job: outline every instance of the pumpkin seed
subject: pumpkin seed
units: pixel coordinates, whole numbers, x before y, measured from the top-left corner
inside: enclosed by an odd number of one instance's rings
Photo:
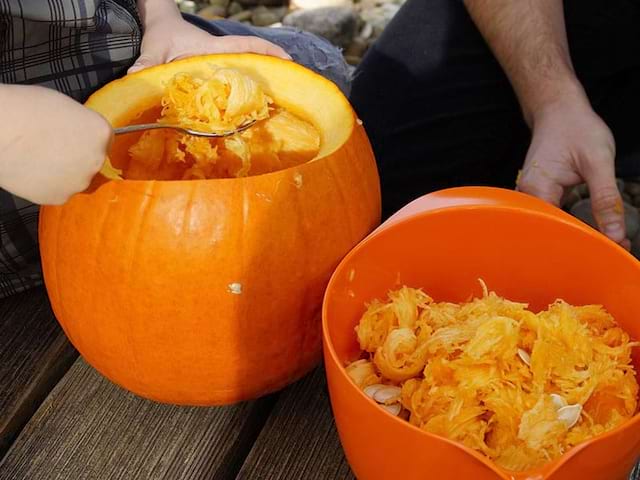
[[[380,389],[386,386],[382,384],[374,384],[368,386],[363,389],[363,391],[368,397],[373,399],[376,392]]]
[[[381,404],[389,404],[394,403],[398,401],[401,394],[401,388],[394,386],[382,386],[384,387],[379,389],[374,393],[373,399],[377,402]]]
[[[531,366],[531,358],[529,354],[529,353],[522,349],[518,349],[517,353],[519,357],[527,366]]]
[[[582,405],[578,404],[570,405],[561,408],[557,411],[558,419],[566,425],[568,429],[571,429],[578,421],[580,417],[582,409]]]
[[[400,403],[395,403],[391,405],[381,405],[381,407],[390,413],[395,416],[399,415],[400,412],[402,407],[401,407]]]
[[[556,408],[556,410],[558,410],[564,407],[568,406],[568,404],[565,398],[560,395],[556,394],[550,394],[550,396]]]

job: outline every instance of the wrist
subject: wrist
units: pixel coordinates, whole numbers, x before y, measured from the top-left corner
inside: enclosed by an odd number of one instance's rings
[[[39,119],[36,108],[43,95],[63,95],[51,90],[46,90],[44,87],[36,86],[14,85],[0,84],[0,102],[11,121],[4,124],[2,132],[0,134],[0,148],[4,153],[23,141],[25,131],[37,129],[40,124],[36,121]]]
[[[145,32],[159,24],[165,24],[168,22],[174,22],[182,19],[180,12],[174,0],[138,0],[138,6],[143,26]]]
[[[537,122],[550,114],[554,114],[567,109],[572,109],[581,108],[591,110],[591,106],[588,98],[580,82],[573,75],[560,79],[550,79],[538,85],[535,90],[525,97],[521,102],[524,119],[532,130]]]

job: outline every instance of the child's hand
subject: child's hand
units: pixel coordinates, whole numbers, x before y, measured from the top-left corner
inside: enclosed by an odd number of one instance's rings
[[[0,135],[0,146],[2,153],[0,160],[0,187],[16,195],[38,204],[63,204],[72,194],[85,190],[93,177],[102,168],[112,137],[112,128],[102,116],[60,93],[41,87],[0,85],[0,99],[4,112],[4,119]]]
[[[140,56],[127,73],[131,73],[148,67],[173,61],[179,59],[202,54],[225,53],[239,53],[250,52],[274,56],[290,60],[291,58],[283,49],[267,41],[256,37],[244,36],[214,36],[189,23],[178,16],[168,16],[147,25],[143,38]]]

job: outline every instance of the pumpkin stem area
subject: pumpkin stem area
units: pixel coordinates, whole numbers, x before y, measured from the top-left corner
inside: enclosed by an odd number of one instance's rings
[[[244,177],[268,173],[292,167],[316,158],[320,149],[320,134],[312,124],[275,104],[256,81],[234,69],[212,68],[206,75],[196,76],[184,73],[176,75],[166,83],[164,93],[158,105],[141,112],[133,112],[129,124],[150,123],[155,122],[180,125],[202,131],[220,133],[232,130],[252,120],[258,121],[250,128],[232,136],[221,138],[196,137],[168,129],[152,130],[139,134],[133,134],[117,137],[112,146],[109,156],[112,165],[122,172],[122,178],[133,180],[189,180]]]

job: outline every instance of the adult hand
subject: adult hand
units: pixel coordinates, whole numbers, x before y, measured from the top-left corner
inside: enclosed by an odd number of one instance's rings
[[[621,196],[616,184],[614,163],[615,155],[615,143],[612,133],[603,121],[592,109],[586,101],[567,98],[548,104],[534,115],[532,121],[532,141],[518,183],[518,190],[534,195],[555,205],[559,205],[566,189],[583,182],[587,183],[590,193],[594,216],[600,230],[614,241],[628,248],[629,243],[625,236],[624,210]]]

